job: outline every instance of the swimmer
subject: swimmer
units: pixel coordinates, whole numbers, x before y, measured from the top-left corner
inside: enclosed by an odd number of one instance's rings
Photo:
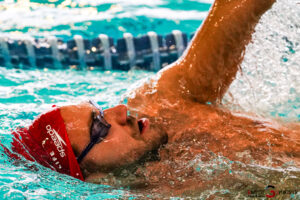
[[[271,7],[275,0],[215,0],[207,18],[198,30],[189,46],[182,57],[174,63],[159,71],[155,77],[130,93],[127,105],[119,105],[102,111],[100,107],[92,101],[68,106],[54,107],[51,111],[40,116],[30,127],[16,131],[11,154],[17,156],[14,152],[24,155],[28,159],[34,160],[57,171],[88,182],[100,182],[120,169],[135,168],[137,174],[141,173],[134,165],[141,162],[149,152],[159,151],[158,158],[148,158],[149,165],[145,164],[150,170],[145,173],[148,181],[165,186],[163,179],[153,178],[153,171],[162,177],[167,176],[167,172],[171,167],[165,165],[162,161],[167,159],[171,160],[193,158],[200,154],[209,159],[208,152],[224,156],[231,160],[246,163],[255,163],[267,166],[279,166],[287,162],[293,162],[296,166],[300,166],[300,140],[299,126],[286,127],[277,123],[241,114],[233,113],[221,107],[220,103],[225,93],[234,79],[243,58],[243,53],[260,18]],[[195,144],[190,146],[186,156],[179,151],[179,144],[189,142]],[[181,185],[181,190],[192,187],[190,183]],[[202,184],[194,182],[192,185]],[[155,164],[151,165],[153,159]]]

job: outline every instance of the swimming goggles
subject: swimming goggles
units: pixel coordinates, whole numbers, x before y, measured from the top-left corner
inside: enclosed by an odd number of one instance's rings
[[[90,130],[90,142],[81,153],[77,158],[77,162],[80,163],[87,154],[92,148],[95,144],[100,143],[107,135],[111,126],[104,118],[104,114],[101,108],[98,104],[93,101],[90,100],[89,102],[99,110],[100,114],[98,115],[97,116],[95,112],[93,112],[91,129]]]

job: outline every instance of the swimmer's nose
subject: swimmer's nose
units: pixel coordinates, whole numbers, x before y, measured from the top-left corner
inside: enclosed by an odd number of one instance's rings
[[[106,120],[110,123],[110,122],[108,121],[113,120],[117,123],[121,125],[126,125],[127,119],[127,111],[128,109],[126,105],[118,105],[114,107],[104,110],[104,116]]]

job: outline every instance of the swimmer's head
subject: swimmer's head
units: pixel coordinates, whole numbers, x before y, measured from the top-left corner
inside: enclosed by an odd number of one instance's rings
[[[55,107],[55,108],[48,112],[39,116],[29,127],[25,128],[20,128],[13,132],[14,137],[12,144],[12,149],[13,153],[7,150],[6,148],[6,152],[12,157],[19,160],[21,155],[28,160],[37,162],[42,165],[58,172],[72,176],[81,180],[83,180],[83,177],[75,156],[73,152],[71,144],[69,140],[65,125],[62,117],[59,108]]]
[[[133,163],[137,161],[146,153],[159,147],[165,140],[167,135],[162,130],[162,129],[145,118],[139,120],[131,116],[127,116],[127,107],[124,105],[119,105],[115,107],[104,110],[104,119],[107,124],[112,125],[108,129],[107,135],[92,147],[82,159],[78,165],[76,158],[82,154],[86,148],[91,142],[91,135],[96,116],[100,115],[99,109],[90,103],[82,103],[78,105],[62,106],[42,115],[27,129],[21,129],[14,134],[17,136],[13,144],[12,150],[30,160],[35,160],[41,164],[54,170],[74,177],[83,180],[88,177],[109,172],[119,167]],[[57,164],[58,161],[65,163],[63,166]],[[53,153],[58,156],[54,158]]]
[[[87,178],[96,174],[101,174],[110,172],[118,168],[138,161],[143,155],[152,150],[157,148],[166,141],[166,134],[159,125],[155,124],[146,118],[138,119],[128,115],[127,108],[125,105],[119,105],[105,110],[104,111],[104,119],[111,126],[107,135],[102,142],[95,144],[91,150],[89,151],[80,164],[84,177]],[[66,127],[75,155],[79,156],[90,142],[91,125],[93,122],[94,113],[99,114],[99,110],[93,105],[89,103],[82,103],[78,105],[65,106],[60,108],[62,116],[65,122]]]

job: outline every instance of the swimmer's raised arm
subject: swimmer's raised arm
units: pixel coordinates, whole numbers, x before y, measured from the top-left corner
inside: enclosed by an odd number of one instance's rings
[[[246,46],[249,42],[255,26],[258,22],[261,16],[271,7],[275,0],[215,0],[208,16],[201,27],[199,28],[192,41],[182,58],[172,65],[160,71],[160,76],[157,87],[158,90],[166,90],[167,94],[171,92],[182,96],[180,97],[191,99],[201,103],[209,102],[213,103],[221,99],[235,77],[243,57],[243,53]]]

